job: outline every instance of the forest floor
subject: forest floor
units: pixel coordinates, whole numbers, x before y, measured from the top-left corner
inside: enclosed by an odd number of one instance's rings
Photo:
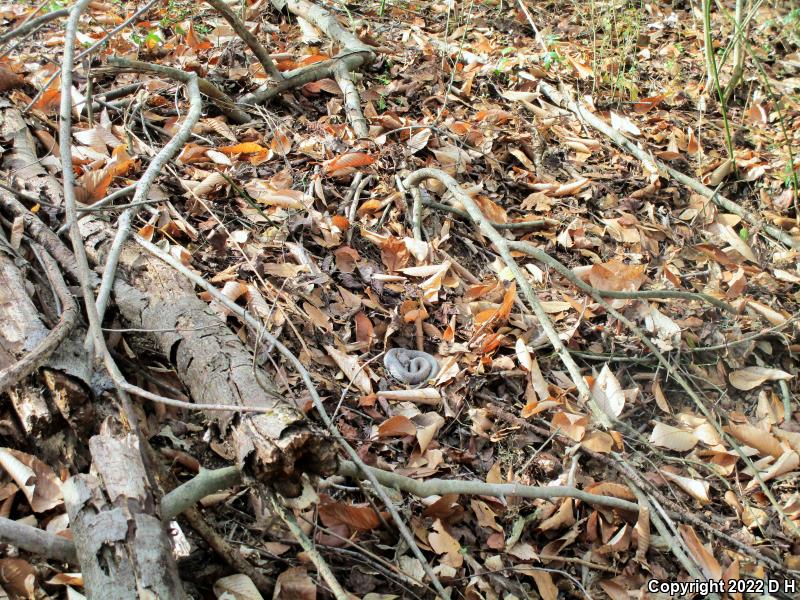
[[[425,496],[385,486],[435,575],[454,599],[544,598],[667,598],[648,582],[726,581],[733,599],[761,590],[788,599],[800,581],[800,362],[800,215],[797,194],[800,140],[800,12],[788,3],[751,3],[742,81],[726,95],[733,64],[733,3],[714,5],[710,30],[721,84],[708,83],[701,3],[628,2],[441,3],[389,1],[322,5],[375,53],[375,61],[352,73],[370,135],[358,137],[335,78],[311,81],[263,105],[241,105],[252,121],[238,125],[209,101],[177,157],[164,166],[133,229],[256,315],[305,365],[336,429],[368,465],[434,485]],[[204,498],[201,516],[276,589],[260,592],[181,517],[174,528],[186,546],[177,563],[187,592],[198,598],[328,598],[331,584],[319,573],[322,560],[352,598],[434,598],[432,580],[370,485],[341,474],[310,481],[301,498],[287,503],[320,556],[305,551],[267,503],[243,484]],[[90,206],[139,179],[153,155],[177,133],[190,104],[183,85],[157,74],[114,70],[107,57],[124,57],[199,73],[235,99],[269,81],[266,72],[220,14],[204,3],[158,2],[75,67],[72,154],[78,202]],[[36,137],[39,163],[60,179],[58,78],[65,35],[62,19],[6,42],[0,62],[0,109],[18,108]],[[143,433],[178,480],[237,461],[233,442],[201,412],[137,401]],[[337,50],[322,32],[261,0],[244,8],[244,20],[284,72],[334,57]],[[0,582],[9,597],[80,597],[82,581],[61,564],[9,546],[0,562]],[[105,317],[109,344],[129,381],[189,403],[194,399],[166,360],[128,345],[125,319],[111,305]],[[200,295],[250,347],[284,399],[315,422],[320,416],[296,368],[205,291]],[[68,527],[56,485],[46,508],[34,508],[25,481],[0,457],[5,473],[0,515],[58,533]],[[4,399],[3,444],[57,482],[80,469],[67,457],[85,452],[81,438],[58,459],[39,455],[35,438],[22,436]],[[143,4],[94,1],[79,22],[77,52],[101,39]],[[437,358],[438,374],[417,386],[400,383],[383,362],[389,348],[421,349]],[[406,177],[424,167],[449,174],[508,245],[502,250],[442,179],[429,179],[413,194]],[[637,510],[597,504],[578,497],[524,497],[499,486],[510,483],[538,490],[561,486],[626,501]],[[559,100],[558,90],[630,143],[626,149]],[[66,223],[62,210],[22,198],[54,230]],[[10,30],[29,14],[31,6],[6,3],[0,14]],[[630,145],[694,180],[694,189],[630,150]],[[24,233],[7,215],[2,230],[16,249]],[[115,227],[118,213],[107,205],[93,216]],[[442,479],[486,484],[451,492]],[[564,348],[559,352],[541,317],[545,314]],[[6,164],[4,185],[22,186]],[[125,87],[128,94],[104,99],[102,94]]]

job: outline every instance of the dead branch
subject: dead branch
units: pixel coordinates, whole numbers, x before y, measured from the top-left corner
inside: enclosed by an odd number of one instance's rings
[[[360,98],[349,73],[374,61],[375,54],[372,48],[362,42],[352,33],[341,26],[335,16],[325,9],[306,0],[271,0],[272,4],[279,10],[286,8],[292,13],[314,25],[340,47],[339,55],[330,60],[314,64],[308,67],[283,74],[284,79],[275,86],[263,88],[242,98],[242,104],[261,104],[283,92],[329,76],[335,78],[343,93],[345,111],[356,135],[360,138],[368,138],[369,129],[360,105]]]
[[[650,165],[660,174],[667,174],[680,183],[707,198],[722,208],[740,217],[754,227],[763,230],[772,237],[788,247],[800,249],[800,239],[795,238],[779,228],[765,223],[754,214],[744,209],[736,203],[719,194],[696,179],[678,171],[653,157],[616,131],[601,119],[571,98],[562,94],[542,80],[539,84],[539,90],[557,105],[567,109],[577,116],[580,120],[604,134],[617,145],[631,154],[643,163]]]
[[[0,542],[13,545],[23,550],[48,558],[72,565],[79,565],[74,545],[70,540],[47,532],[41,529],[5,518],[0,517]]]
[[[151,186],[166,164],[170,160],[180,151],[191,135],[192,130],[199,120],[202,109],[202,100],[198,83],[198,77],[193,73],[188,73],[187,91],[190,101],[190,108],[178,131],[152,159],[138,183],[131,203],[135,207],[126,209],[120,216],[117,223],[117,231],[110,249],[106,257],[100,288],[97,296],[97,310],[99,318],[103,319],[107,303],[116,274],[117,264],[122,247],[130,235],[131,224],[139,210],[138,206],[147,200]]]
[[[493,484],[477,481],[433,479],[419,480],[371,467],[369,468],[381,484],[407,492],[422,498],[437,495],[441,496],[449,494],[469,495],[480,495],[501,498],[515,497],[533,499],[573,498],[592,504],[630,511],[638,512],[639,508],[637,504],[614,497],[592,494],[573,487],[561,486],[529,486],[512,483],[504,484]],[[357,466],[344,460],[339,467],[339,474],[364,479]]]
[[[209,81],[195,74],[164,65],[133,60],[111,56],[108,60],[109,69],[119,72],[147,73],[169,78],[188,85],[192,75],[196,76],[200,92],[208,97],[220,110],[226,116],[239,125],[252,121],[250,116],[238,107],[230,97]],[[95,70],[102,73],[103,68]]]
[[[273,509],[280,517],[284,522],[289,530],[299,543],[317,569],[318,573],[328,586],[336,600],[349,600],[350,596],[341,586],[332,571],[330,567],[298,524],[293,515],[279,502],[274,494],[269,495]]]
[[[7,32],[0,35],[0,44],[4,44],[8,41],[17,37],[23,36],[42,25],[59,18],[68,16],[70,9],[65,8],[50,12],[29,20],[17,27]]]
[[[237,572],[247,575],[253,582],[258,590],[266,594],[271,594],[275,586],[274,580],[264,575],[262,571],[248,561],[238,547],[229,542],[204,520],[199,510],[195,508],[189,508],[183,512],[183,517],[189,524],[209,545],[217,554]]]
[[[91,598],[137,598],[141,589],[160,598],[185,598],[168,537],[161,521],[150,513],[154,504],[147,471],[143,462],[136,435],[119,433],[110,421],[106,421],[101,428],[101,433],[89,441],[94,467],[98,475],[76,475],[64,483],[63,492],[75,545],[86,587]]]
[[[170,266],[194,284],[208,292],[213,298],[241,319],[283,355],[299,373],[315,407],[329,432],[350,458],[358,467],[374,487],[376,493],[384,504],[392,517],[398,530],[416,558],[420,561],[433,586],[444,600],[449,600],[450,596],[444,588],[417,544],[412,533],[403,521],[397,509],[380,483],[355,450],[340,433],[328,414],[308,371],[299,359],[244,308],[235,303],[200,276],[187,268],[179,261],[156,246],[138,236],[134,236],[135,241],[149,252]]]
[[[411,188],[419,185],[426,179],[435,179],[444,185],[457,201],[465,207],[473,223],[495,246],[506,264],[509,268],[547,336],[549,341],[567,369],[573,382],[579,393],[579,400],[588,403],[597,422],[608,428],[611,424],[609,418],[592,397],[591,392],[577,365],[563,344],[549,317],[542,307],[531,285],[511,254],[507,240],[488,222],[473,199],[463,191],[455,179],[440,169],[419,169],[407,177],[403,182],[404,188]]]
[[[664,299],[673,298],[694,301],[706,302],[734,315],[739,313],[733,306],[726,302],[708,294],[675,290],[658,290],[618,291],[598,289],[585,282],[570,269],[559,261],[529,242],[508,241],[510,249],[521,251],[552,268],[567,279],[579,289],[590,294],[598,294],[603,297],[615,299]]]
[[[266,73],[270,75],[275,81],[281,81],[284,77],[278,70],[266,49],[258,40],[254,34],[248,30],[245,24],[237,17],[233,11],[224,0],[204,0],[210,5],[216,9],[225,19],[239,36],[251,50],[263,67]]]
[[[79,314],[77,305],[66,285],[54,259],[39,246],[39,254],[47,276],[56,295],[62,306],[62,312],[56,325],[44,338],[23,357],[13,365],[0,370],[0,394],[6,391],[40,366],[56,349],[76,325]],[[6,276],[7,269],[12,267],[13,263],[0,254],[0,279],[4,279],[4,284],[0,286],[0,297],[16,287],[9,285],[12,280]],[[26,293],[24,298],[19,298],[14,303],[0,302],[0,305],[13,307],[17,310],[26,310],[31,308]],[[28,316],[14,320],[18,326],[37,314],[34,309]]]
[[[108,32],[105,36],[90,46],[79,53],[73,60],[73,64],[79,61],[83,58],[91,54],[96,50],[105,44],[115,35],[131,24],[154,5],[159,0],[150,0],[121,23]],[[27,114],[36,103],[45,91],[48,90],[55,80],[60,76],[61,72],[59,67],[53,74],[41,87],[34,97],[23,110],[22,112]]]
[[[308,426],[302,414],[275,389],[268,376],[258,365],[254,368],[252,355],[220,316],[198,297],[193,287],[185,278],[159,260],[143,260],[141,248],[129,242],[122,245],[120,256],[120,272],[126,275],[114,280],[114,300],[119,311],[129,327],[145,330],[135,348],[142,352],[157,353],[174,362],[177,374],[188,390],[194,403],[186,404],[192,410],[227,409],[227,413],[212,415],[221,431],[232,435],[239,468],[260,480],[276,481],[285,495],[299,492],[298,481],[303,471],[325,475],[335,470],[335,453],[329,440]],[[104,221],[92,217],[81,219],[80,226],[84,243],[94,263],[103,264],[114,234]],[[240,416],[235,412],[260,414]]]

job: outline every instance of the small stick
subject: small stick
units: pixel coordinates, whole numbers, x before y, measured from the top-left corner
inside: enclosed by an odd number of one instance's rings
[[[0,44],[4,44],[8,41],[16,37],[23,36],[32,30],[49,22],[56,19],[67,16],[70,11],[69,7],[51,12],[47,13],[35,18],[27,20],[18,27],[0,35]]]
[[[260,43],[256,37],[234,13],[224,0],[204,0],[210,5],[216,9],[225,19],[239,36],[251,50],[268,74],[276,81],[283,81],[283,76],[274,63],[264,46]]]
[[[301,528],[295,519],[277,500],[274,494],[270,492],[269,497],[274,510],[282,519],[292,534],[297,540],[312,562],[315,566],[319,574],[329,587],[336,600],[349,600],[350,596],[342,587],[336,578],[327,562],[316,549],[311,541]]]
[[[40,259],[45,269],[45,273],[57,297],[63,308],[58,322],[42,341],[20,360],[10,366],[0,370],[0,395],[38,368],[58,347],[69,334],[77,323],[79,313],[77,305],[62,276],[57,263],[43,248],[34,242],[31,246]]]
[[[765,223],[755,215],[745,210],[737,203],[722,196],[696,179],[672,168],[653,157],[617,132],[601,119],[573,100],[564,96],[543,80],[539,85],[539,90],[559,106],[568,109],[580,119],[605,135],[617,145],[631,154],[643,163],[648,164],[658,172],[667,174],[680,183],[707,198],[722,208],[740,217],[755,227],[761,228],[772,237],[788,247],[800,249],[800,239],[795,238],[779,228]]]
[[[126,59],[119,57],[109,57],[108,62],[110,68],[117,71],[147,73],[165,77],[187,84],[191,75],[195,75],[201,93],[209,97],[214,104],[229,118],[236,123],[241,124],[251,121],[250,116],[238,107],[230,97],[209,81],[194,74],[164,65]],[[97,69],[96,72],[100,72],[104,69]]]
[[[73,62],[79,60],[92,53],[98,48],[109,41],[111,37],[129,25],[141,15],[152,7],[158,0],[151,0],[139,9],[119,25],[113,29],[105,36],[84,50],[74,57]],[[63,67],[58,69],[43,85],[28,105],[23,109],[22,113],[26,114],[39,99],[43,93],[47,90],[62,72]]]

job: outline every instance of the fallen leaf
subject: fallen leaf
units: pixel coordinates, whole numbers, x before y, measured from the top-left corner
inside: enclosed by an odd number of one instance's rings
[[[625,403],[625,395],[616,377],[610,369],[607,363],[602,369],[600,374],[595,381],[591,389],[592,395],[602,410],[609,416],[616,419],[622,413]]]
[[[649,441],[657,446],[680,452],[688,451],[695,447],[699,440],[692,432],[682,430],[657,421],[650,436]]]
[[[407,417],[403,415],[395,415],[386,420],[378,426],[378,436],[382,438],[385,437],[399,437],[412,436],[416,435],[417,429],[416,425]]]
[[[372,393],[372,385],[366,369],[360,365],[357,358],[346,354],[329,345],[325,345],[324,348],[337,364],[342,371],[355,386],[364,394],[368,394]]]
[[[783,370],[772,368],[753,366],[731,372],[729,378],[731,385],[738,389],[747,391],[759,386],[767,381],[791,380],[793,376]]]

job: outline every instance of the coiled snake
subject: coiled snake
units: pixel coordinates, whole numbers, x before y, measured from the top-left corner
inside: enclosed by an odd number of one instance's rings
[[[401,348],[394,348],[387,351],[384,357],[384,364],[389,373],[393,378],[402,383],[419,386],[428,380],[433,378],[439,373],[439,364],[433,356],[425,352]]]

